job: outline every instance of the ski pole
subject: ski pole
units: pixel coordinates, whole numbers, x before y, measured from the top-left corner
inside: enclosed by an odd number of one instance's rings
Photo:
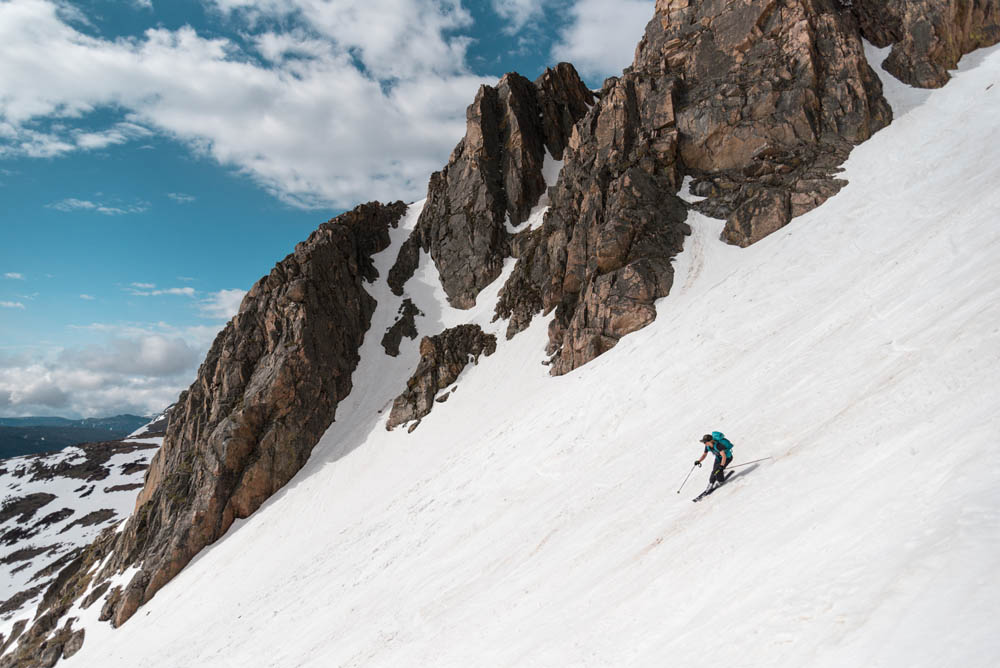
[[[677,490],[677,493],[680,493],[681,490],[686,483],[690,476],[693,472],[697,464],[693,465],[691,470],[687,475],[682,483],[681,487]]]
[[[730,469],[746,466],[763,461],[772,459],[772,457],[766,457],[761,459],[755,460],[737,465],[729,466]]]

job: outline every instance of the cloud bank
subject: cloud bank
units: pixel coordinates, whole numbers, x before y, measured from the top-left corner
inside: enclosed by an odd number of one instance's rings
[[[231,29],[233,37],[205,37],[189,26],[174,30],[151,28],[138,37],[111,39],[100,38],[82,11],[57,0],[8,0],[0,4],[0,132],[0,156],[54,157],[74,152],[99,150],[144,139],[155,133],[184,143],[193,151],[244,174],[283,201],[301,207],[348,208],[360,201],[420,198],[431,172],[440,168],[464,130],[464,111],[480,85],[496,79],[471,71],[466,63],[473,18],[458,0],[202,0],[213,15]],[[631,59],[631,52],[652,12],[653,0],[490,0],[510,36],[529,28],[546,7],[557,6],[569,19],[553,52],[553,60],[571,60],[584,74],[601,75],[620,71]],[[87,209],[110,215],[141,212],[148,204],[121,206],[83,200],[65,200],[51,206],[63,211]],[[109,113],[120,116],[104,128],[88,127]]]

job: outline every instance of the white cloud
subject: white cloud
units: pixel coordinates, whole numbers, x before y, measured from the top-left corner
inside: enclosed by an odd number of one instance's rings
[[[25,276],[23,274],[15,272],[9,272],[4,274],[4,277],[8,279],[19,280],[25,280]]]
[[[505,32],[509,34],[514,34],[522,30],[529,21],[541,17],[543,13],[543,7],[552,0],[492,0],[493,9],[499,16],[508,22]]]
[[[242,172],[285,201],[300,206],[350,206],[365,199],[415,199],[425,192],[428,173],[439,168],[464,130],[464,111],[483,79],[470,73],[464,64],[468,38],[455,34],[472,21],[460,0],[290,0],[215,0],[215,6],[247,30],[248,42],[204,38],[188,26],[175,31],[151,28],[140,38],[104,40],[79,31],[60,14],[59,5],[51,0],[13,0],[0,4],[0,116],[0,155],[54,156],[71,151],[108,146],[142,136],[148,128],[186,143],[195,151]],[[71,128],[74,122],[103,109],[125,113],[126,120],[107,129],[82,133]],[[126,207],[90,202],[113,213],[130,212]],[[277,31],[272,26],[296,25]]]
[[[149,130],[134,123],[122,122],[106,130],[98,132],[79,132],[74,134],[77,147],[87,150],[105,148],[112,145],[122,144],[134,139],[148,137],[154,134]]]
[[[196,292],[194,288],[188,287],[160,289],[150,289],[156,286],[149,284],[139,284],[133,283],[132,285],[137,287],[131,287],[127,289],[128,293],[134,296],[161,296],[166,295],[191,297],[192,298],[196,296]]]
[[[228,320],[234,316],[238,311],[244,297],[248,291],[237,289],[225,289],[211,294],[208,298],[202,301],[199,307],[203,314],[207,317],[222,320]]]
[[[86,200],[82,200],[74,198],[69,198],[46,205],[49,208],[64,212],[71,212],[83,210],[112,216],[143,213],[149,209],[149,203],[124,204],[117,206]]]
[[[26,351],[15,356],[0,356],[0,409],[7,415],[43,414],[57,412],[68,415],[92,416],[124,413],[151,414],[176,401],[177,397],[196,377],[198,365],[202,361],[219,330],[218,326],[175,328],[164,323],[142,324],[118,324],[96,323],[73,329],[107,335],[106,340],[100,344],[65,349],[43,358],[40,351]]]
[[[183,204],[187,204],[192,203],[196,201],[196,197],[189,195],[181,193],[168,193],[167,197],[173,200],[178,203]]]
[[[573,63],[582,75],[589,78],[601,78],[620,75],[623,69],[631,64],[636,46],[644,33],[644,29],[654,14],[654,0],[578,0],[571,10],[570,23],[561,33],[559,41],[553,48],[553,56],[558,60],[564,60]]]
[[[24,304],[20,302],[4,301],[0,301],[0,308],[6,308],[19,309],[24,310],[25,308]]]
[[[79,295],[80,299],[87,301],[92,301],[96,300],[96,297],[86,294],[81,294]]]

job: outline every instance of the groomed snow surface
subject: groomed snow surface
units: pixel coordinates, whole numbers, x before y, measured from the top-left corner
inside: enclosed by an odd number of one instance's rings
[[[1000,461],[997,457],[1000,355],[1000,49],[972,54],[946,88],[920,96],[892,126],[855,150],[846,168],[850,186],[824,205],[746,251],[719,243],[721,223],[692,214],[693,235],[678,260],[674,291],[658,304],[658,320],[594,362],[566,377],[550,378],[544,365],[545,318],[461,375],[454,392],[413,433],[384,431],[388,405],[414,367],[417,342],[407,342],[399,359],[386,358],[377,344],[400,304],[383,282],[406,228],[395,231],[394,246],[378,257],[382,279],[371,288],[380,302],[351,395],[305,469],[281,493],[205,552],[117,632],[84,616],[88,642],[66,667],[155,667],[677,666],[687,668],[993,667],[1000,656]],[[676,489],[702,451],[697,439],[710,430],[723,430],[736,445],[736,464],[767,456],[699,505],[689,501],[706,485],[707,469],[698,469],[680,495]],[[502,276],[471,313],[445,309],[435,270],[427,259],[406,290],[427,316],[418,321],[423,335],[466,320],[487,323]],[[898,104],[901,86],[888,90]]]

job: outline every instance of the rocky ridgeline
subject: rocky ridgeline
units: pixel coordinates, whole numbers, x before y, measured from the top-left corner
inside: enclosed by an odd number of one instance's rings
[[[417,268],[420,248],[430,254],[435,263],[450,304],[458,308],[472,308],[479,292],[500,276],[504,259],[511,256],[511,236],[506,225],[520,226],[547,188],[543,171],[547,150],[554,160],[561,160],[575,123],[584,115],[594,99],[572,66],[564,63],[547,71],[533,83],[514,72],[503,77],[496,87],[482,86],[467,113],[467,134],[452,153],[447,167],[431,176],[427,200],[414,232],[403,246],[388,279],[395,294],[403,295],[403,286]]]
[[[673,280],[672,259],[683,247],[688,206],[676,196],[685,177],[692,177],[699,212],[726,220],[723,239],[740,247],[755,243],[826,200],[844,185],[836,174],[852,148],[892,121],[879,81],[865,59],[862,36],[879,45],[895,45],[884,68],[910,84],[938,87],[963,53],[999,40],[997,0],[659,0],[630,69],[606,82],[596,98],[564,63],[531,82],[513,73],[480,90],[467,113],[467,131],[444,169],[431,177],[425,209],[386,279],[400,297],[424,250],[433,259],[451,306],[469,309],[485,286],[496,280],[507,257],[518,259],[496,306],[496,318],[508,318],[507,338],[525,329],[537,314],[552,314],[548,335],[553,374],[564,374],[587,363],[656,318],[655,301],[669,293]],[[375,305],[363,285],[376,277],[370,256],[388,246],[388,232],[406,208],[367,204],[324,225],[252,289],[235,319],[218,338],[191,389],[180,398],[163,449],[154,461],[133,517],[120,535],[106,534],[59,573],[22,644],[0,661],[0,666],[48,666],[83,640],[63,617],[74,600],[102,601],[102,618],[119,625],[238,517],[246,517],[299,470],[351,388],[351,376]],[[494,352],[495,338],[468,324],[421,340],[419,366],[391,410],[388,427],[421,420],[471,359]],[[398,319],[381,340],[387,354],[397,354],[402,336],[416,337],[416,305],[404,301]],[[550,205],[541,227],[518,230],[546,192]],[[100,582],[132,565],[141,569],[124,588]],[[545,182],[546,156],[563,163],[557,184]],[[107,566],[94,578],[90,568],[107,557]]]

